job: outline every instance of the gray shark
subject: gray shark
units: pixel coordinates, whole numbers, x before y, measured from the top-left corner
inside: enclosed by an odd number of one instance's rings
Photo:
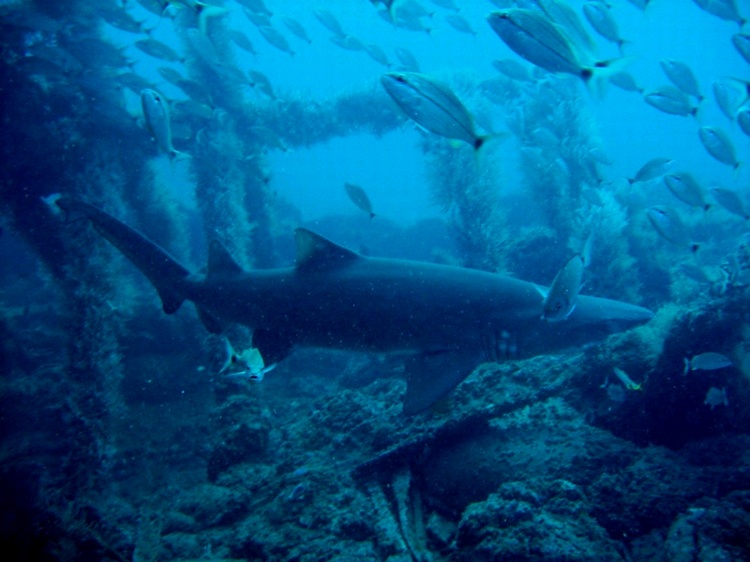
[[[174,313],[186,299],[193,302],[204,325],[211,333],[220,333],[227,323],[237,323],[253,328],[253,342],[268,366],[284,359],[296,345],[369,352],[406,352],[406,392],[402,411],[408,415],[425,410],[456,387],[483,361],[524,358],[582,345],[651,320],[653,314],[645,308],[613,300],[579,295],[576,307],[564,321],[549,322],[542,319],[542,298],[539,287],[531,283],[483,271],[423,262],[364,257],[303,228],[296,229],[297,258],[295,267],[248,271],[241,269],[219,241],[211,241],[206,274],[193,274],[150,240],[105,212],[84,202],[63,198],[56,202],[66,213],[68,220],[88,219],[99,232],[137,266],[155,287],[161,297],[164,313]]]

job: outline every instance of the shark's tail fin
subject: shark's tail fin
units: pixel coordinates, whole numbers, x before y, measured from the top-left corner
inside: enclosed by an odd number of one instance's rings
[[[160,247],[139,233],[105,212],[87,203],[67,198],[60,198],[55,203],[66,212],[66,218],[68,222],[84,219],[88,219],[99,233],[111,243],[142,271],[156,289],[161,299],[164,312],[168,314],[174,313],[185,300],[179,289],[179,282],[189,276],[190,272]]]

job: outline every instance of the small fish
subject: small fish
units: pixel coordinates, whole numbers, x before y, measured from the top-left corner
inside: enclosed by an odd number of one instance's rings
[[[722,354],[714,352],[706,352],[701,354],[696,355],[690,359],[684,358],[684,366],[683,375],[687,375],[690,371],[705,370],[716,370],[732,366],[733,364],[731,360]]]
[[[61,207],[55,203],[64,196],[60,193],[53,193],[46,196],[40,197],[40,199],[49,209],[53,215],[62,217],[64,213],[62,211]]]
[[[741,27],[745,25],[745,21],[739,13],[735,0],[694,0],[696,5],[705,11],[721,19],[738,23]]]
[[[577,297],[581,287],[584,267],[584,260],[580,254],[575,254],[558,273],[549,289],[542,303],[543,310],[542,319],[552,322],[561,321],[569,317],[577,303]]]
[[[737,93],[735,89],[729,86],[726,82],[720,81],[714,81],[712,85],[712,90],[717,104],[723,114],[732,122],[735,118],[735,109],[737,102]]]
[[[633,178],[629,178],[628,181],[631,185],[640,182],[646,182],[661,176],[666,173],[673,163],[672,159],[660,157],[651,159],[647,162],[638,170]]]
[[[152,38],[137,40],[134,45],[137,48],[148,55],[163,60],[170,62],[177,62],[184,59],[179,54],[166,44]]]
[[[243,12],[247,18],[256,28],[265,27],[271,27],[272,23],[269,16],[261,13],[257,13],[243,8]]]
[[[648,5],[651,0],[628,0],[629,3],[644,12]]]
[[[293,56],[295,55],[294,51],[291,48],[287,40],[279,31],[272,27],[268,26],[262,26],[257,29],[268,43],[276,48]]]
[[[739,195],[734,191],[716,186],[709,188],[709,191],[718,204],[726,210],[731,213],[741,217],[746,220],[750,219],[750,215],[747,211]]]
[[[738,125],[745,135],[750,136],[750,105],[746,104],[738,109],[736,116]]]
[[[598,62],[591,66],[584,65],[562,31],[541,12],[516,8],[491,13],[487,19],[490,26],[509,48],[524,59],[545,70],[555,73],[567,73],[577,76],[586,82],[591,79],[596,68],[606,67],[608,63],[604,61]]]
[[[248,10],[256,14],[261,14],[272,18],[273,14],[268,8],[262,0],[236,0]]]
[[[135,94],[139,95],[142,90],[151,87],[149,81],[137,74],[130,72],[125,72],[117,75],[114,79],[120,85],[131,90]]]
[[[476,32],[471,26],[469,22],[462,16],[457,13],[445,15],[445,19],[449,25],[459,32],[471,35],[476,36]]]
[[[645,94],[644,99],[646,103],[663,112],[671,115],[686,116],[690,115],[695,116],[697,113],[697,108],[690,103],[690,99],[686,94],[676,87],[671,85],[665,85]]]
[[[392,66],[386,54],[379,46],[372,44],[368,44],[363,47],[366,53],[375,61],[389,68]]]
[[[694,74],[688,65],[682,62],[671,59],[661,59],[660,65],[665,74],[672,84],[686,94],[695,98],[700,102],[703,99],[698,82]]]
[[[185,33],[189,43],[193,50],[204,63],[213,66],[223,66],[222,61],[209,37],[195,28],[190,28]]]
[[[613,74],[609,77],[609,83],[621,89],[626,91],[640,93],[642,94],[644,90],[637,83],[634,77],[629,73],[625,71],[620,71]]]
[[[228,339],[224,338],[226,357],[225,361],[219,372],[231,377],[245,377],[253,381],[259,382],[263,380],[264,376],[275,368],[276,363],[266,366],[258,348],[251,347],[239,353],[236,352]]]
[[[365,46],[360,40],[355,37],[347,35],[343,36],[335,35],[329,38],[332,42],[343,49],[353,51],[360,51],[365,50]]]
[[[523,82],[533,82],[534,80],[526,67],[516,60],[510,59],[503,59],[501,60],[496,60],[492,62],[493,67],[499,72],[505,76],[511,79]]]
[[[351,201],[360,209],[368,214],[371,219],[376,216],[372,209],[372,204],[367,194],[363,188],[357,185],[349,183],[344,183],[345,190]]]
[[[311,45],[312,42],[302,24],[296,20],[292,18],[287,17],[283,17],[282,20],[284,24],[295,36]]]
[[[626,41],[620,37],[619,28],[616,21],[612,15],[609,7],[606,3],[599,1],[584,2],[583,9],[584,15],[596,32],[605,39],[616,44],[620,50]]]
[[[189,156],[187,154],[177,151],[172,144],[172,139],[169,113],[167,103],[163,96],[157,91],[150,89],[143,89],[140,94],[142,109],[147,126],[160,149],[166,152],[171,161]]]
[[[320,23],[335,35],[343,36],[345,34],[341,25],[335,16],[329,11],[321,9],[316,9],[313,13]]]
[[[710,406],[712,411],[717,406],[729,406],[729,403],[725,386],[720,389],[716,387],[711,387],[708,391],[704,400],[704,404]]]
[[[672,209],[668,207],[654,206],[646,210],[647,216],[652,225],[655,229],[664,239],[673,244],[680,247],[689,248],[694,254],[700,248],[699,244],[692,242],[685,226],[677,213]]]
[[[398,47],[395,49],[395,53],[402,66],[402,70],[409,72],[420,72],[420,66],[418,61],[413,53],[407,49],[402,47]]]
[[[664,183],[672,194],[677,198],[688,205],[700,208],[704,210],[708,210],[710,206],[705,200],[702,189],[695,178],[690,173],[684,172],[669,174],[664,176]]]
[[[276,99],[272,84],[267,76],[259,71],[250,69],[248,72],[251,87],[256,88],[264,94],[272,99]]]
[[[454,0],[430,0],[433,4],[437,6],[445,9],[452,10],[457,12],[461,9],[457,5]]]
[[[121,30],[132,33],[143,33],[142,23],[136,20],[129,15],[127,11],[121,9],[100,7],[96,13],[110,25]]]
[[[488,137],[478,135],[475,130],[472,116],[451,90],[428,76],[412,72],[386,73],[381,78],[381,83],[387,92],[412,120],[425,129],[446,138],[464,141],[477,150],[484,144]]]
[[[699,137],[702,144],[711,156],[720,162],[733,167],[734,169],[738,168],[740,164],[736,157],[734,146],[726,133],[718,127],[704,126],[699,129]]]
[[[635,383],[629,376],[626,372],[614,366],[613,371],[614,373],[623,385],[627,390],[642,390],[642,384]]]
[[[247,35],[240,31],[234,29],[230,29],[226,31],[226,32],[231,40],[240,48],[253,55],[257,55],[257,51],[255,50],[254,46],[250,40]]]
[[[744,33],[738,33],[732,36],[732,43],[738,52],[745,60],[750,65],[750,34]]]

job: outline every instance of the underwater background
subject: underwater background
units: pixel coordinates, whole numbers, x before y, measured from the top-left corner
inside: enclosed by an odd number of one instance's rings
[[[0,550],[6,560],[416,560],[750,560],[750,239],[750,33],[748,0],[623,0],[616,2],[398,0],[394,1],[188,0],[1,0],[0,5],[2,156],[0,191],[0,431]],[[223,338],[208,333],[190,306],[165,316],[155,291],[137,269],[84,222],[66,223],[55,202],[60,195],[94,204],[149,237],[196,273],[206,265],[208,241],[217,237],[244,269],[291,266],[295,259],[294,228],[303,226],[364,255],[426,261],[498,272],[547,287],[574,253],[588,256],[581,292],[648,307],[655,318],[638,328],[556,354],[485,363],[428,413],[402,416],[403,356],[300,348],[257,382],[223,373],[228,339],[238,351],[251,346],[251,331],[234,325]],[[487,23],[490,12],[525,9],[567,31],[572,12],[594,47],[572,46],[595,76],[589,80],[535,66],[533,46],[519,55]],[[479,150],[412,121],[380,83],[385,72],[418,72],[453,92],[471,114],[479,135],[490,135]],[[167,100],[171,154],[143,113],[142,90],[156,90]],[[697,81],[700,96],[683,92],[664,71],[665,61],[685,63]],[[591,24],[591,12],[605,13],[620,35],[609,41]],[[360,185],[366,197],[348,196],[345,184]]]

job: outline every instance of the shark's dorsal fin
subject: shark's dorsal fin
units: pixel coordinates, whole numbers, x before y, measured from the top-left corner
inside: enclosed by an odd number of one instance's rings
[[[213,239],[210,243],[208,255],[207,277],[218,275],[237,274],[244,272],[241,266],[232,258],[227,250],[219,240]]]
[[[358,254],[337,244],[305,228],[298,228],[294,231],[297,250],[296,265],[297,269],[322,269],[340,267],[362,257]]]

